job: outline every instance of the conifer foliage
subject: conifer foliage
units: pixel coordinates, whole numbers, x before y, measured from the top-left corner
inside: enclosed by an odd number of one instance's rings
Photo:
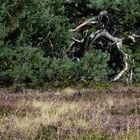
[[[45,83],[68,81],[78,81],[82,79],[87,80],[91,80],[95,82],[107,81],[109,75],[113,75],[113,71],[117,71],[119,68],[115,69],[116,61],[113,61],[112,67],[109,67],[108,64],[111,58],[110,54],[101,48],[93,47],[85,52],[85,54],[77,59],[75,54],[79,54],[82,48],[81,44],[78,44],[71,46],[72,38],[77,38],[82,39],[85,33],[84,32],[86,29],[74,33],[69,31],[84,20],[98,15],[102,11],[106,10],[108,13],[109,21],[106,26],[107,30],[112,34],[116,28],[121,30],[117,33],[117,36],[121,37],[134,32],[140,33],[140,0],[117,0],[113,1],[109,0],[27,0],[1,0],[0,3],[0,70],[0,86],[5,86],[15,84],[23,84],[28,86],[35,85],[42,85]],[[135,81],[140,81],[140,61],[139,59],[140,53],[139,43],[133,44],[124,48],[133,55],[132,56],[135,60],[135,65],[133,66],[135,78]],[[94,32],[100,25],[90,28],[90,33]]]

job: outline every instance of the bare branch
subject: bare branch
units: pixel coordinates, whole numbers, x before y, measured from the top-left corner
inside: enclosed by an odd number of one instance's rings
[[[84,41],[84,39],[80,40],[76,39],[77,38],[72,38],[72,40],[78,43],[83,43]]]
[[[128,61],[130,61],[130,56],[122,50],[122,44],[129,45],[132,43],[136,43],[136,39],[140,39],[140,35],[134,34],[132,34],[126,37],[122,38],[112,36],[118,32],[118,30],[116,27],[115,30],[112,34],[108,32],[108,28],[106,28],[106,25],[108,25],[109,19],[107,11],[101,11],[98,15],[98,16],[92,18],[87,20],[78,26],[74,29],[70,30],[72,32],[78,31],[78,30],[87,25],[94,25],[98,23],[100,23],[103,25],[99,27],[101,28],[95,32],[90,34],[89,36],[88,32],[84,38],[85,39],[80,40],[73,38],[74,41],[78,43],[81,43],[83,47],[82,49],[82,53],[85,53],[90,47],[90,46],[99,44],[99,43],[103,46],[109,51],[108,48],[108,46],[109,44],[110,48],[110,49],[115,45],[118,52],[122,59],[123,65],[123,67],[121,71],[117,74],[116,75],[111,81],[117,81],[121,79],[124,75],[128,74],[128,80],[132,81],[133,72],[131,68],[130,70],[129,67]],[[106,45],[105,46],[104,42],[105,39],[107,43],[108,45]],[[121,32],[123,31],[121,27],[119,30],[119,32]]]
[[[117,42],[116,46],[117,44],[117,48],[120,54],[122,55],[123,59],[124,66],[123,69],[119,72],[120,73],[116,75],[115,78],[114,77],[112,81],[116,81],[120,80],[120,78],[128,72],[128,67],[129,69],[128,65],[128,61],[127,63],[128,59],[128,54],[127,54],[121,49],[122,45],[122,40],[121,39]]]
[[[96,18],[92,18],[88,20],[78,26],[74,29],[73,29],[69,31],[74,32],[85,26],[86,25],[99,23],[96,21],[95,22]]]

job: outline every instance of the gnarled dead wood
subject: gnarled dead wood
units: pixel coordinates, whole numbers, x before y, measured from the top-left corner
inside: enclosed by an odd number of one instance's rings
[[[91,46],[101,43],[103,47],[104,45],[102,41],[102,38],[105,38],[109,45],[109,46],[113,47],[116,46],[116,51],[118,52],[122,59],[123,67],[121,71],[117,74],[116,75],[115,77],[110,80],[113,81],[117,81],[121,79],[124,75],[128,74],[128,81],[131,82],[132,80],[133,73],[132,69],[129,69],[129,62],[127,61],[131,61],[130,59],[130,55],[129,55],[123,51],[122,47],[124,46],[122,45],[129,45],[136,42],[137,41],[135,40],[140,38],[140,35],[134,34],[132,34],[126,37],[122,38],[115,37],[106,30],[105,25],[106,24],[102,22],[103,15],[104,16],[108,19],[110,18],[107,15],[107,11],[101,11],[98,16],[87,20],[83,23],[78,26],[74,29],[70,30],[73,32],[77,31],[83,27],[89,25],[93,25],[97,24],[101,22],[102,26],[101,26],[102,28],[88,35],[88,33],[84,39],[80,40],[74,38],[73,40],[76,42],[81,43],[84,47],[84,51],[88,50]],[[105,46],[106,48],[107,50],[107,46]]]

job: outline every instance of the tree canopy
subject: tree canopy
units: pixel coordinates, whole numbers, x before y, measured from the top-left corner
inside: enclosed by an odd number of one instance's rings
[[[63,81],[77,81],[82,79],[95,81],[107,81],[107,79],[121,69],[123,64],[117,65],[120,60],[115,49],[111,50],[112,55],[101,47],[94,46],[87,50],[81,58],[83,47],[81,44],[71,45],[73,42],[73,38],[80,40],[84,38],[87,30],[88,30],[88,35],[95,32],[99,29],[103,28],[102,26],[102,22],[108,33],[116,37],[123,38],[127,36],[135,34],[140,35],[140,0],[64,0],[0,0],[0,46],[1,50],[0,55],[0,85],[21,84],[29,85]],[[135,65],[132,65],[134,73],[134,81],[140,81],[140,55],[139,40],[134,43],[126,44],[122,47],[126,52],[130,54],[135,61]],[[100,23],[94,26],[92,25],[86,26],[76,32],[72,32],[69,30],[73,29],[85,21],[94,17],[98,17],[101,11],[107,11],[107,15],[99,19]],[[110,61],[112,65],[109,65]]]

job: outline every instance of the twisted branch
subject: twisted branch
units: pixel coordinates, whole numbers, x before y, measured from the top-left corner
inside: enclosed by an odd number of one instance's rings
[[[131,69],[129,74],[129,66],[128,61],[130,58],[130,56],[122,50],[123,43],[125,45],[126,45],[137,42],[135,40],[140,38],[140,35],[133,34],[128,36],[124,38],[113,37],[105,28],[104,30],[104,26],[102,26],[103,28],[99,30],[95,31],[97,32],[92,33],[86,37],[81,41],[74,38],[74,42],[82,43],[86,43],[82,45],[85,47],[85,51],[91,47],[89,46],[96,45],[97,41],[99,43],[100,41],[103,45],[102,40],[102,38],[105,38],[111,46],[116,46],[117,50],[122,57],[123,65],[123,67],[121,71],[117,74],[116,75],[111,81],[117,81],[121,79],[122,77],[128,73],[129,80],[132,81],[132,77],[133,73],[132,69]],[[97,17],[94,17],[77,26],[75,29],[69,30],[73,32],[77,31],[83,27],[87,25],[94,25],[100,22],[101,22],[103,16],[106,16],[108,19],[107,13],[106,11],[101,11]],[[101,24],[104,25],[104,23]]]

